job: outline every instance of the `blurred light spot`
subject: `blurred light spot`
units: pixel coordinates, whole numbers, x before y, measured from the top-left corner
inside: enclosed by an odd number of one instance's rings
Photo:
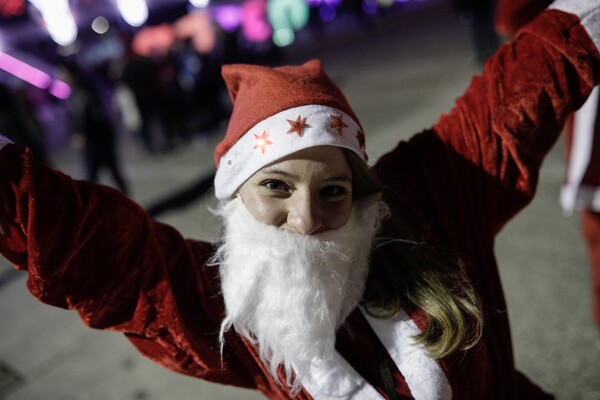
[[[307,24],[309,17],[309,10],[305,0],[271,0],[268,4],[268,19],[275,30],[286,28],[297,30],[301,29]]]
[[[213,13],[215,21],[227,32],[232,32],[237,29],[240,25],[243,17],[241,7],[237,5],[224,5],[213,8]]]
[[[210,4],[210,0],[189,0],[191,4],[195,7],[202,8],[206,8]]]
[[[65,83],[59,80],[53,80],[50,75],[24,62],[5,53],[0,52],[0,69],[4,70],[12,75],[41,89],[48,89],[51,94],[62,99],[67,98],[70,94],[70,87]]]
[[[217,38],[212,19],[209,13],[205,11],[198,11],[198,10],[185,15],[177,20],[174,25],[174,30],[175,36],[179,39],[191,39],[194,49],[201,54],[208,54],[212,52],[216,44]]]
[[[280,47],[284,47],[289,45],[294,42],[295,36],[293,30],[288,28],[282,28],[277,30],[273,34],[273,40],[274,44]]]
[[[327,4],[323,4],[319,9],[319,15],[322,20],[327,22],[332,21],[335,19],[336,15],[336,8],[333,6]]]
[[[0,2],[0,15],[5,16],[5,17],[23,15],[25,8],[24,0],[4,0]]]
[[[135,27],[140,26],[147,21],[148,15],[148,8],[145,0],[117,0],[117,5],[120,13],[124,20],[130,25]]]
[[[375,0],[363,0],[362,3],[362,9],[365,14],[372,14],[376,13],[378,8],[377,1]]]
[[[67,46],[72,43],[76,39],[78,32],[77,27],[70,10],[68,0],[29,0],[41,13],[51,38],[58,44],[63,46]]]
[[[282,47],[291,44],[294,40],[295,36],[294,31],[300,30],[308,23],[309,17],[309,9],[307,3],[303,0],[270,0],[268,4],[268,9],[267,11],[268,19],[273,29],[273,42],[278,46]]]
[[[156,26],[146,26],[140,29],[135,35],[132,41],[132,49],[136,54],[149,57],[162,57],[166,56],[175,40],[175,29],[170,24],[164,23]]]
[[[266,0],[247,0],[242,7],[243,11],[242,32],[247,39],[252,42],[263,42],[271,38],[272,30],[266,18],[267,8],[267,4]]]
[[[94,19],[91,25],[93,31],[99,34],[103,34],[107,32],[110,26],[109,21],[104,17],[103,16],[99,16]]]
[[[71,89],[69,85],[59,80],[55,79],[56,80],[53,80],[48,90],[48,92],[58,98],[62,99],[66,99],[70,96],[71,92]]]

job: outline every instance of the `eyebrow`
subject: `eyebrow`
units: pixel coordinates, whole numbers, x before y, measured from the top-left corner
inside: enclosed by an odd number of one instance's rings
[[[277,175],[285,178],[298,180],[301,178],[297,175],[293,174],[286,171],[275,168],[266,168],[259,171],[258,170],[258,174],[263,175]],[[335,181],[352,182],[352,177],[345,175],[336,176],[328,177],[323,181]]]

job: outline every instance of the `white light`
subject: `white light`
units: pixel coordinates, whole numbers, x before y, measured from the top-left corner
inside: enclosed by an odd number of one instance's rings
[[[129,25],[137,27],[141,25],[147,21],[148,15],[148,8],[145,0],[117,0],[117,5],[121,14],[123,18]]]
[[[47,29],[52,39],[60,45],[67,46],[72,43],[73,43],[77,36],[78,30],[70,10],[68,0],[29,0],[40,12],[42,15],[46,24]]]
[[[287,28],[281,28],[274,31],[273,36],[273,41],[276,45],[280,47],[284,47],[289,45],[294,42],[295,37],[294,30]]]
[[[65,16],[58,17],[53,19],[47,23],[47,27],[50,35],[53,40],[60,45],[64,46],[68,46],[76,39],[77,35],[77,27],[74,22],[73,18],[69,18]]]
[[[210,0],[189,0],[190,3],[195,7],[202,8],[206,8],[210,4]]]
[[[109,22],[105,17],[101,16],[99,16],[94,19],[91,25],[91,26],[94,31],[95,32],[99,34],[103,34],[107,32],[110,26]]]

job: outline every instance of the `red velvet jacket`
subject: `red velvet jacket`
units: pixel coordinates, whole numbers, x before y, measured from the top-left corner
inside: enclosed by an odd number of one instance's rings
[[[545,12],[517,35],[515,42],[503,47],[486,65],[483,75],[475,77],[452,111],[427,130],[402,143],[379,160],[373,167],[385,186],[384,196],[393,214],[384,227],[386,234],[398,235],[407,224],[432,243],[456,249],[462,254],[474,285],[482,299],[486,321],[486,333],[480,345],[471,351],[443,360],[455,399],[524,399],[546,398],[538,389],[515,371],[506,308],[493,251],[494,236],[533,196],[542,159],[558,137],[565,118],[581,104],[599,78],[600,54],[575,16],[556,11]],[[217,336],[223,314],[223,302],[219,292],[218,268],[205,265],[215,248],[211,244],[185,239],[173,228],[150,219],[141,208],[112,189],[85,182],[79,182],[33,161],[29,151],[11,144],[0,150],[0,252],[20,269],[29,271],[27,286],[35,297],[49,304],[77,310],[85,323],[92,327],[123,332],[141,353],[169,369],[210,381],[257,389],[274,399],[288,398],[287,392],[276,384],[259,360],[256,349],[230,331],[226,335],[222,365]],[[302,390],[297,399],[311,399],[310,395]]]

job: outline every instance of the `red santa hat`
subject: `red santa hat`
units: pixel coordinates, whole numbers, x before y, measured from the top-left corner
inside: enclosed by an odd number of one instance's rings
[[[215,194],[218,199],[229,199],[246,180],[263,167],[302,149],[316,146],[329,145],[350,149],[366,161],[364,134],[358,120],[341,91],[324,72],[320,61],[312,60],[302,65],[272,68],[263,66],[238,64],[224,66],[222,71],[233,105],[233,110],[225,137],[217,146],[214,155],[217,168],[215,179]]]

